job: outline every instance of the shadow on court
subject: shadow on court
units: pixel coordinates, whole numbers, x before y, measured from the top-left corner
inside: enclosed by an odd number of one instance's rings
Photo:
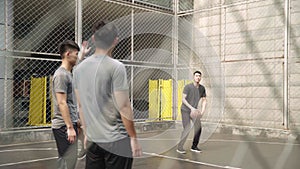
[[[200,146],[203,152],[199,153],[192,152],[188,149],[191,144],[191,134],[185,145],[187,152],[186,154],[180,154],[176,152],[176,147],[173,147],[166,151],[161,153],[154,153],[150,151],[152,146],[166,145],[167,139],[154,139],[150,141],[151,143],[142,144],[145,146],[149,146],[144,148],[145,157],[134,159],[133,169],[188,169],[210,169],[225,168],[232,169],[236,168],[251,169],[297,169],[300,165],[299,154],[300,156],[300,144],[292,140],[275,139],[265,138],[250,138],[246,136],[236,136],[230,135],[214,134],[211,138]],[[27,144],[0,146],[0,169],[55,169],[57,165],[55,165],[57,154],[56,146],[54,141],[46,142]],[[81,160],[78,160],[77,169],[85,168],[85,159]]]

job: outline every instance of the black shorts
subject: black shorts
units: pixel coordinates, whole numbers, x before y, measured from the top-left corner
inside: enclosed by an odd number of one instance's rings
[[[65,126],[60,127],[62,128],[56,129],[52,129],[54,137],[55,137],[57,147],[58,151],[58,155],[59,157],[57,163],[58,166],[64,166],[66,162],[68,168],[73,169],[71,168],[75,168],[77,160],[77,136],[75,142],[72,144],[68,141],[67,136],[68,138],[67,131],[67,127]],[[73,124],[74,128],[76,132],[76,135],[78,135],[77,129],[77,125],[75,124]]]
[[[87,143],[86,164],[86,169],[97,169],[101,168],[110,169],[131,169],[133,161],[130,143],[130,139],[129,138],[125,138],[125,139],[110,143],[96,143],[88,141]]]

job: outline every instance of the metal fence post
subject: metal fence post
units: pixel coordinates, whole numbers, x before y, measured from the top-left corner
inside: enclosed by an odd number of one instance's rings
[[[178,104],[177,94],[178,88],[177,81],[178,83],[178,75],[177,71],[178,57],[178,5],[179,1],[177,0],[173,0],[173,5],[174,15],[172,31],[172,46],[173,64],[173,102],[173,112],[172,117],[173,115],[173,120],[176,120],[176,118],[178,114],[177,108]]]
[[[288,103],[289,94],[288,89],[289,91],[289,82],[288,84],[289,78],[289,69],[288,63],[290,39],[290,0],[285,0],[285,31],[284,50],[284,92],[283,90],[284,96],[284,127],[285,129],[289,129],[289,105],[288,107],[289,101]]]
[[[75,24],[75,40],[78,45],[81,45],[82,41],[82,0],[75,0],[76,7]]]

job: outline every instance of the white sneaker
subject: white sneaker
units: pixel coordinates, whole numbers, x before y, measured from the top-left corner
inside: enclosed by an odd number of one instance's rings
[[[177,149],[176,151],[181,154],[186,154],[186,151],[183,149]]]
[[[86,152],[83,150],[81,150],[78,154],[77,158],[79,159],[77,160],[81,160],[85,158],[86,156]]]

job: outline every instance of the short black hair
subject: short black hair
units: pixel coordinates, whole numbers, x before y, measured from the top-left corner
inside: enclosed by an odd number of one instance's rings
[[[75,50],[80,51],[80,49],[77,43],[71,40],[66,40],[61,43],[59,45],[58,50],[59,48],[59,53],[62,58],[64,58],[63,54],[67,51],[70,50]]]
[[[195,75],[197,73],[201,75],[203,74],[199,71],[196,71],[192,74]]]
[[[101,20],[97,22],[93,25],[92,30],[92,31],[94,35],[96,31],[105,26],[108,22],[108,21]]]
[[[106,24],[103,22],[105,25],[100,28],[97,29],[94,34],[95,42],[96,47],[103,49],[108,49],[113,43],[116,37],[117,39],[118,35],[118,31],[116,27],[113,23],[108,23]]]

